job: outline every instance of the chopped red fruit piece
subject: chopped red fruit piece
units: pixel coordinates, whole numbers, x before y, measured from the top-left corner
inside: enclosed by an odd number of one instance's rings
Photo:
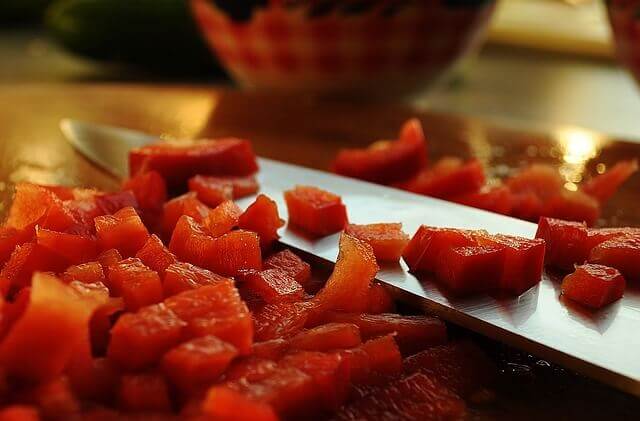
[[[375,224],[362,225],[350,224],[345,228],[345,233],[350,235],[371,245],[375,256],[380,261],[398,261],[401,256],[404,249],[409,241],[409,236],[403,232],[401,223],[379,223]]]
[[[198,288],[202,286],[215,284],[228,278],[223,277],[200,267],[188,263],[178,262],[171,265],[166,269],[163,281],[164,293],[167,297],[174,295],[187,290]]]
[[[34,233],[33,229],[28,229],[30,228],[20,230],[6,226],[2,226],[0,229],[0,265],[3,265],[9,258],[17,246],[29,241],[33,238]]]
[[[279,217],[277,204],[266,195],[260,194],[256,199],[245,211],[239,218],[239,228],[252,231],[257,233],[260,239],[260,244],[263,249],[268,249],[279,237],[277,230],[284,225],[284,221]]]
[[[146,266],[155,271],[162,277],[164,276],[166,268],[177,262],[176,256],[167,249],[159,238],[155,234],[150,236],[142,248],[136,253],[136,257],[140,259]]]
[[[355,348],[339,351],[340,355],[347,360],[350,368],[350,375],[351,379],[354,384],[376,384],[398,375],[402,372],[402,357],[397,344],[392,335],[387,335],[370,340]]]
[[[414,235],[404,251],[403,258],[409,267],[414,272],[420,272],[422,271],[435,272],[441,254],[444,250],[455,247],[465,247],[478,245],[473,237],[474,231],[448,228],[439,228],[422,225]]]
[[[183,214],[191,217],[197,222],[202,222],[208,216],[210,209],[198,199],[194,193],[187,193],[170,200],[163,205],[163,221],[162,225],[164,235],[168,238],[170,237],[178,221]]]
[[[559,194],[547,199],[543,206],[542,213],[543,216],[552,216],[561,219],[577,221],[583,221],[590,226],[594,225],[600,215],[600,206],[598,202],[590,196],[580,191],[574,191],[562,190]]]
[[[452,201],[465,205],[505,215],[510,215],[512,211],[514,199],[510,188],[506,186],[489,187],[483,187],[480,191],[468,193],[451,198]]]
[[[46,248],[65,259],[69,264],[78,264],[97,258],[97,243],[95,238],[83,235],[77,235],[53,231],[45,229],[36,228],[36,240],[38,244]]]
[[[598,245],[592,249],[589,255],[588,262],[613,267],[620,271],[627,281],[634,282],[640,280],[640,236],[625,236],[608,240]]]
[[[505,183],[515,194],[531,193],[537,197],[544,199],[555,195],[563,189],[564,182],[560,174],[556,168],[552,166],[544,164],[533,164],[518,171],[517,173],[506,179]]]
[[[504,258],[502,266],[502,275],[500,279],[498,288],[503,291],[515,294],[521,294],[541,281],[545,251],[545,244],[544,240],[537,238],[533,239],[529,239],[521,237],[502,235],[487,235],[479,234],[476,237],[481,245],[487,245],[502,248]]]
[[[72,289],[53,276],[42,274],[34,274],[29,301],[24,311],[13,324],[0,343],[0,361],[5,373],[16,378],[31,381],[39,381],[52,378],[61,373],[71,357],[76,343],[88,329],[89,318],[96,306],[92,301],[83,299]]]
[[[164,379],[159,373],[144,373],[142,374],[133,374],[123,375],[121,381],[118,396],[119,406],[123,409],[133,411],[171,411],[171,405],[168,388]]]
[[[305,286],[311,277],[311,268],[309,264],[304,261],[294,253],[287,249],[273,254],[264,260],[263,265],[263,269],[278,269],[283,271],[293,278],[302,285]]]
[[[241,380],[249,382],[256,382],[266,378],[275,372],[278,368],[278,364],[273,360],[264,358],[259,356],[252,355],[250,356],[237,359],[231,364],[225,374],[225,379],[228,381],[232,381]]]
[[[98,257],[98,260],[102,267],[106,276],[108,273],[108,268],[112,265],[122,260],[123,258],[119,251],[116,249],[111,249],[103,251]]]
[[[215,207],[224,202],[233,199],[233,187],[228,183],[209,183],[207,179],[208,177],[197,175],[188,180],[188,187],[190,191],[196,193],[199,200],[208,206]]]
[[[366,310],[368,303],[368,290],[378,270],[374,254],[370,245],[344,233],[340,239],[338,258],[333,271],[322,290],[317,293],[312,302],[316,307],[313,312],[320,313],[329,310],[340,310],[358,312]]]
[[[142,307],[158,303],[163,300],[163,293],[162,284],[157,272],[153,271],[143,264],[140,259],[134,258],[128,258],[109,267],[108,284],[111,294],[115,296],[122,296],[127,310],[132,311],[136,311]]]
[[[290,339],[290,347],[297,350],[316,351],[326,351],[350,348],[360,345],[361,341],[360,332],[357,325],[348,323],[329,323],[299,333]]]
[[[518,193],[514,192],[513,199],[512,216],[529,221],[537,221],[543,214],[543,210],[544,204],[543,200],[532,191],[524,191],[526,192]]]
[[[221,340],[214,336],[208,335],[188,341],[171,350],[163,357],[162,366],[164,372],[172,382],[184,391],[196,390],[200,387],[212,384],[222,375],[230,363],[238,353],[234,346]]]
[[[130,207],[136,209],[138,208],[138,203],[132,191],[121,191],[117,192],[100,194],[93,195],[93,199],[98,215],[108,215],[113,214],[120,210]]]
[[[14,405],[6,406],[0,410],[0,420],[5,421],[40,421],[39,411],[35,406],[25,405],[20,405],[16,404]]]
[[[584,223],[567,221],[551,218],[543,217],[539,219],[536,237],[545,240],[545,264],[554,267],[565,270],[571,270],[575,264],[582,264],[586,259],[589,250],[586,245],[587,243],[587,228]]]
[[[188,179],[196,174],[227,175],[234,175],[241,176],[253,174],[258,168],[255,156],[249,141],[235,138],[224,138],[213,140],[198,140],[174,142],[160,142],[134,149],[129,153],[129,163],[130,173],[134,175],[151,170],[157,170],[166,180],[168,187],[172,190],[184,188]]]
[[[162,303],[142,308],[137,313],[126,313],[119,318],[111,331],[111,339],[107,353],[109,359],[125,369],[136,370],[148,367],[159,361],[160,357],[167,351],[175,346],[181,341],[186,323],[182,320],[169,308]]]
[[[595,199],[601,204],[607,202],[625,181],[638,170],[638,164],[637,160],[628,160],[624,161],[619,161],[603,174],[598,175],[587,181],[580,186],[582,191]]]
[[[451,292],[458,295],[481,292],[485,292],[497,289],[502,275],[502,265],[504,261],[504,248],[496,246],[470,246],[447,248],[441,252],[436,268],[437,279]]]
[[[8,227],[20,230],[31,227],[31,228],[37,224],[44,228],[55,230],[63,231],[75,223],[74,218],[63,208],[63,203],[54,193],[39,185],[28,183],[18,183],[15,187],[16,191],[9,212],[5,225]]]
[[[494,364],[480,348],[468,341],[460,341],[432,347],[406,358],[403,363],[404,374],[413,374],[419,372],[425,374],[445,387],[463,397],[467,397],[481,388],[489,386],[497,375],[497,370]]]
[[[626,284],[625,279],[617,269],[610,267],[597,264],[584,264],[586,265],[577,266],[574,272],[566,276],[562,283],[562,295],[572,300],[594,309],[598,309],[607,305],[623,297]]]
[[[65,272],[61,275],[61,279],[66,283],[69,283],[73,281],[79,281],[83,283],[90,284],[99,282],[104,283],[105,279],[103,268],[99,262],[89,262],[68,267]]]
[[[208,215],[203,221],[203,225],[210,236],[218,237],[229,232],[234,228],[238,226],[240,217],[242,211],[237,204],[232,201],[225,201],[210,211]]]
[[[181,319],[188,323],[187,332],[189,336],[194,337],[213,335],[234,345],[241,354],[249,353],[253,339],[253,323],[249,312],[245,304],[241,299],[231,280],[222,280],[218,283],[182,292],[166,299],[165,304]]]
[[[271,360],[277,360],[282,357],[289,347],[288,341],[281,339],[266,340],[268,341],[258,342],[254,343],[252,347],[251,355],[259,358],[263,358]]]
[[[348,398],[350,386],[350,370],[348,361],[339,354],[327,354],[320,352],[300,352],[288,355],[281,360],[280,365],[294,367],[310,376],[313,380],[316,390],[320,396],[320,410],[335,410],[343,404]]]
[[[395,339],[404,353],[421,350],[427,347],[444,343],[447,338],[446,326],[442,321],[434,317],[426,316],[406,316],[395,314],[362,314],[332,312],[325,314],[325,320],[329,322],[342,323],[351,323],[359,326],[361,335],[365,339],[395,333]]]
[[[368,291],[368,303],[366,313],[373,314],[387,313],[395,310],[395,304],[393,298],[384,285],[374,282],[370,287]]]
[[[142,210],[157,210],[161,208],[163,204],[167,199],[167,190],[165,181],[161,175],[155,171],[148,171],[150,172],[141,173],[125,181],[122,186],[122,190],[131,190],[136,200]]]
[[[304,291],[302,286],[285,272],[278,269],[268,269],[260,271],[251,270],[242,272],[238,275],[238,279],[242,280],[244,287],[261,298],[268,303],[299,301],[304,297]]]
[[[256,421],[276,421],[279,419],[270,405],[251,398],[240,392],[225,386],[215,386],[209,389],[202,408],[205,415],[217,420]]]
[[[259,188],[256,178],[253,176],[232,176],[222,177],[197,175],[188,180],[189,189],[197,194],[200,200],[210,206],[216,206],[224,200],[236,199],[255,194]]]
[[[132,207],[126,207],[111,215],[100,216],[95,218],[95,223],[99,246],[102,251],[113,248],[117,249],[124,257],[130,257],[135,255],[138,250],[142,248],[149,237],[149,233],[136,212]]]
[[[480,162],[474,159],[464,163],[460,159],[447,157],[441,159],[428,169],[424,169],[411,179],[397,184],[397,187],[416,193],[439,198],[451,198],[465,194],[478,191],[485,184],[485,179],[484,170]]]
[[[623,227],[621,228],[591,228],[587,229],[587,233],[586,246],[587,252],[594,248],[596,246],[608,240],[628,236],[640,238],[640,228],[632,227]]]
[[[422,373],[417,373],[407,377],[396,380],[385,386],[376,389],[365,397],[343,407],[335,416],[336,420],[347,420],[384,419],[391,419],[450,420],[464,419],[466,414],[465,404],[458,396]]]
[[[324,236],[335,233],[343,229],[348,222],[346,208],[340,197],[332,193],[310,186],[296,186],[294,189],[286,191],[284,195],[285,200],[288,211],[289,223],[315,236]]]
[[[386,184],[404,180],[412,176],[427,164],[427,146],[420,122],[416,119],[412,119],[405,122],[396,141],[381,141],[371,144],[368,148],[360,149],[341,149],[331,165],[331,170],[335,173],[364,180]]]
[[[308,307],[303,303],[276,303],[265,305],[252,314],[254,320],[256,340],[263,341],[280,338],[287,338],[301,331],[304,327],[308,317]]]
[[[250,269],[259,270],[261,266],[261,254],[258,236],[252,232],[240,230],[230,232],[217,238],[210,237],[198,223],[188,216],[182,216],[179,221],[173,233],[169,247],[172,252],[181,259],[213,271],[225,276],[234,276],[240,271]]]

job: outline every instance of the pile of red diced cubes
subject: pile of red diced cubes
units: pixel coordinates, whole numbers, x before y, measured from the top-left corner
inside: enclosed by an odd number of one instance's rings
[[[379,260],[398,260],[409,240],[399,224],[347,225],[347,209],[338,196],[313,187],[299,186],[285,193],[291,224],[315,237],[346,230],[340,240],[340,257],[329,279],[320,279],[300,256],[276,243],[282,222],[275,201],[261,194],[243,211],[232,200],[258,192],[256,159],[247,141],[235,139],[152,145],[131,152],[132,176],[118,192],[18,183],[8,218],[0,230],[0,290],[2,294],[0,313],[0,420],[59,419],[171,419],[226,420],[323,419],[460,419],[465,416],[467,399],[490,384],[495,368],[479,349],[469,342],[448,341],[445,323],[431,316],[395,314],[394,300],[383,286],[374,282]]]
[[[258,193],[256,158],[248,141],[235,139],[175,143],[160,143],[133,150],[130,156],[131,177],[118,192],[20,183],[0,235],[0,316],[0,420],[59,419],[173,419],[223,420],[328,419],[352,420],[407,419],[448,420],[465,418],[467,401],[490,385],[496,369],[472,343],[447,340],[446,326],[436,317],[397,314],[390,292],[374,281],[379,261],[397,261],[402,257],[414,273],[429,272],[448,291],[458,294],[499,291],[518,295],[540,281],[545,250],[547,263],[565,268],[588,259],[620,268],[625,275],[638,277],[637,266],[621,266],[605,240],[616,237],[613,231],[587,231],[585,226],[555,221],[538,230],[542,239],[528,239],[476,231],[421,227],[410,241],[399,223],[348,224],[347,209],[338,196],[315,187],[298,186],[284,193],[291,225],[317,238],[342,231],[339,258],[329,279],[320,279],[299,255],[278,245],[278,229],[283,226],[275,201],[261,194],[243,211],[233,200]],[[583,246],[585,237],[595,245],[594,235],[603,237],[590,253]]]

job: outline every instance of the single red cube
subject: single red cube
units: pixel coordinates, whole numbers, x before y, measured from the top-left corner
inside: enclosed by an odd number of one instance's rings
[[[587,251],[587,255],[596,246],[606,241],[617,238],[629,236],[632,237],[640,238],[640,228],[634,227],[623,227],[619,228],[588,228],[587,231],[586,247]]]
[[[52,252],[60,256],[71,264],[80,264],[95,259],[98,253],[97,248],[97,242],[95,238],[83,235],[77,235],[53,231],[45,229],[36,228],[36,240],[38,244],[48,249]]]
[[[124,259],[117,249],[110,249],[106,250],[99,254],[97,259],[102,267],[106,276],[108,274],[108,270],[110,266]]]
[[[161,302],[163,298],[163,292],[162,285],[158,273],[145,266],[140,259],[134,258],[128,258],[110,266],[108,277],[108,286],[112,296],[122,296],[127,310],[132,311],[136,311],[142,307]]]
[[[532,191],[524,191],[526,192],[519,193],[513,192],[513,204],[511,214],[513,217],[534,222],[538,221],[543,214],[544,203],[542,199]]]
[[[345,233],[370,244],[378,261],[398,261],[400,258],[404,249],[409,242],[409,236],[403,232],[401,223],[379,223],[375,224],[362,225],[350,224],[345,228]]]
[[[136,148],[130,151],[129,158],[130,175],[134,175],[151,170],[159,172],[165,179],[170,190],[184,189],[188,179],[196,174],[211,175],[228,175],[241,176],[253,174],[258,170],[256,158],[249,141],[235,138],[225,138],[213,140],[206,139],[174,142],[160,142]]]
[[[100,216],[95,218],[95,225],[98,238],[98,243],[100,250],[104,251],[110,249],[115,248],[125,257],[130,257],[135,255],[137,251],[141,249],[149,238],[149,233],[135,210],[131,207],[126,207],[111,215]]]
[[[0,292],[5,295],[10,295],[31,284],[32,275],[36,272],[48,272],[59,273],[65,270],[69,265],[68,261],[50,250],[36,243],[27,243],[17,246],[0,272]]]
[[[260,241],[257,234],[253,232],[242,230],[235,230],[214,239],[208,251],[207,259],[204,263],[204,267],[224,276],[234,276],[238,274],[243,270],[260,270],[262,265],[261,254]]]
[[[252,270],[241,272],[237,278],[242,281],[244,287],[261,297],[266,303],[301,301],[304,295],[304,291],[301,285],[293,278],[285,272],[278,269],[268,269],[260,271]]]
[[[215,207],[224,202],[233,199],[233,187],[228,183],[210,183],[207,176],[196,175],[188,180],[188,187],[190,191],[196,193],[199,200],[208,206]]]
[[[387,184],[408,179],[425,166],[427,162],[427,145],[420,121],[416,119],[411,119],[404,123],[397,140],[391,141],[379,141],[372,144],[367,148],[359,149],[341,149],[331,165],[331,171],[346,176],[379,183]]]
[[[536,238],[542,238],[545,242],[545,264],[559,269],[570,270],[577,264],[581,264],[585,261],[589,251],[586,246],[588,233],[586,225],[582,222],[578,222],[566,221],[554,218],[542,217],[538,223],[538,228],[536,234]]]
[[[138,208],[138,203],[132,191],[120,191],[119,192],[107,193],[101,193],[93,195],[92,198],[95,204],[95,210],[98,215],[109,215],[114,214],[118,211],[130,207],[136,209]]]
[[[414,235],[404,250],[403,258],[412,272],[435,272],[441,253],[445,250],[456,247],[467,247],[477,245],[474,235],[474,231],[449,228],[439,228],[422,225]]]
[[[329,310],[338,310],[360,312],[366,310],[368,303],[368,290],[378,270],[378,266],[372,248],[368,244],[346,234],[341,235],[339,247],[339,254],[333,272],[323,288],[313,297],[312,302],[315,306],[314,313],[322,313]]]
[[[513,193],[519,195],[529,193],[540,199],[545,199],[556,195],[563,190],[564,180],[556,167],[545,164],[533,164],[522,169],[505,180],[505,184],[510,188]]]
[[[0,229],[0,266],[4,264],[9,258],[17,246],[25,243],[33,239],[34,235],[34,230],[30,228],[20,230],[6,226],[2,226]]]
[[[437,280],[446,286],[447,290],[457,295],[491,291],[498,288],[502,274],[504,258],[504,248],[495,246],[470,246],[449,248],[440,253],[440,259],[437,263],[436,270]]]
[[[184,215],[190,216],[192,218],[197,222],[202,222],[208,216],[210,209],[196,197],[195,193],[187,193],[172,199],[165,203],[163,207],[163,223],[162,221],[163,232],[166,238],[170,238],[179,219]]]
[[[545,251],[545,241],[539,238],[533,239],[529,239],[515,236],[499,235],[477,235],[479,244],[502,248],[504,259],[502,265],[502,274],[498,288],[502,291],[517,295],[521,294],[541,281]]]
[[[324,320],[328,322],[339,323],[348,323],[357,325],[363,338],[368,339],[395,333],[395,340],[404,353],[410,353],[421,350],[427,347],[441,344],[447,341],[447,334],[446,325],[438,318],[427,316],[407,316],[396,314],[363,314],[331,312],[326,314]]]
[[[230,186],[232,194],[230,198],[237,199],[252,195],[258,192],[259,188],[259,185],[254,175],[244,176],[207,176],[199,175],[192,178],[189,182],[190,190],[199,192],[200,190],[213,189],[219,189],[223,186]],[[197,179],[197,181],[193,183],[198,185],[198,189],[191,188],[191,184],[193,179]]]
[[[546,200],[542,210],[542,216],[550,216],[560,219],[583,222],[590,226],[594,225],[600,215],[600,204],[592,197],[581,191],[569,191],[563,189],[560,193]]]
[[[122,190],[131,190],[141,210],[159,210],[167,199],[167,191],[166,184],[162,176],[156,171],[149,171],[137,174],[133,177],[126,180],[122,186]]]
[[[76,222],[70,213],[64,208],[63,203],[55,194],[44,187],[30,183],[18,183],[15,187],[15,192],[8,215],[5,226],[19,230],[27,228],[33,228],[36,224],[43,228],[59,231],[64,231]]]
[[[204,267],[210,253],[214,239],[205,232],[202,226],[194,219],[184,214],[178,221],[171,237],[169,248],[179,259]]]
[[[334,194],[315,187],[307,186],[297,186],[292,190],[285,191],[284,196],[288,211],[289,223],[297,227],[314,236],[326,236],[341,231],[348,223],[346,208],[340,197]]]
[[[309,310],[305,303],[284,303],[266,304],[256,311],[252,312],[253,321],[255,328],[255,338],[259,341],[265,341],[273,339],[286,338],[290,337],[301,331],[307,322]]]
[[[278,269],[285,272],[303,286],[305,286],[311,277],[311,269],[310,265],[302,260],[299,256],[287,249],[273,254],[266,258],[263,263],[263,269]]]
[[[163,358],[162,365],[163,371],[171,381],[184,391],[196,390],[201,387],[214,383],[225,371],[233,359],[237,356],[238,352],[234,346],[221,340],[214,336],[208,335],[185,342],[169,351]]]
[[[493,212],[505,215],[510,215],[512,212],[514,200],[513,195],[509,187],[501,185],[492,187],[485,186],[478,191],[464,194],[451,198],[452,201],[468,206]]]
[[[163,281],[164,295],[167,297],[192,289],[196,289],[202,286],[215,284],[224,281],[228,281],[228,278],[223,277],[212,272],[188,263],[178,262],[169,266],[165,272]]]
[[[484,170],[480,162],[474,159],[464,163],[460,160],[456,158],[445,157],[435,163],[432,167],[422,170],[411,179],[407,181],[396,184],[397,187],[416,193],[439,198],[453,198],[465,194],[476,192],[485,184],[485,177]]]
[[[239,225],[239,221],[242,211],[237,204],[229,200],[220,204],[209,212],[208,216],[203,220],[203,225],[207,233],[213,237],[218,237],[227,233]]]
[[[187,323],[180,318],[167,306],[162,303],[142,308],[137,313],[127,313],[119,317],[111,332],[111,339],[107,352],[108,358],[119,366],[128,370],[138,370],[151,366],[160,360],[164,353],[178,344],[183,339],[183,332]]]
[[[361,344],[360,330],[357,325],[349,323],[328,323],[299,333],[291,338],[289,342],[291,349],[297,350],[314,351],[327,351],[339,349],[345,349],[355,347]]]
[[[176,256],[164,246],[161,240],[154,234],[152,234],[141,249],[136,253],[136,257],[140,259],[145,265],[163,277],[167,268],[171,265],[177,262]]]
[[[185,291],[166,299],[165,304],[181,319],[188,323],[187,334],[191,337],[197,337],[213,335],[234,345],[241,354],[249,353],[253,339],[253,325],[251,316],[245,304],[241,299],[236,288],[231,280],[224,280],[215,284]]]
[[[73,281],[79,281],[86,284],[96,283],[100,282],[105,283],[105,275],[102,266],[99,262],[95,261],[72,266],[69,266],[61,276],[61,278],[65,283],[69,283]]]
[[[233,389],[224,385],[217,385],[210,388],[204,401],[202,407],[203,413],[213,419],[244,421],[276,421],[279,419],[272,407],[268,404],[252,398],[239,391]]]
[[[385,335],[370,340],[357,347],[340,351],[339,352],[342,357],[347,360],[350,368],[350,376],[353,384],[372,384],[380,382],[399,375],[402,371],[402,356],[393,335]]]
[[[120,384],[118,395],[118,401],[121,409],[129,411],[171,411],[171,403],[167,384],[162,375],[158,373],[145,373],[143,374],[129,374],[123,375]]]
[[[620,271],[627,281],[634,282],[640,280],[640,236],[626,236],[616,238],[603,242],[592,249],[587,262],[613,267]]]
[[[562,283],[562,295],[572,300],[594,309],[599,309],[623,297],[626,284],[625,279],[617,269],[610,267],[597,264],[584,264],[586,265],[577,266],[574,272],[566,276]]]
[[[638,163],[635,159],[633,160],[619,161],[603,174],[598,175],[580,185],[582,191],[595,199],[601,204],[607,202],[625,181],[638,170]]]
[[[256,199],[245,211],[239,218],[239,228],[252,231],[257,233],[260,239],[260,244],[263,249],[267,249],[279,238],[278,229],[284,225],[284,221],[279,217],[277,205],[274,201],[261,193]]]
[[[385,286],[379,283],[375,282],[371,284],[371,285],[368,291],[368,303],[366,313],[373,314],[387,313],[395,311],[395,304],[394,299]]]

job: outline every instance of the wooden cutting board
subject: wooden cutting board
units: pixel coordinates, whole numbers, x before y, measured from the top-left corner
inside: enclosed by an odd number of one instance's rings
[[[430,154],[434,159],[447,154],[477,157],[486,167],[491,177],[504,176],[513,168],[532,161],[550,163],[559,167],[569,186],[588,174],[592,174],[620,159],[640,156],[640,146],[572,127],[556,127],[546,132],[532,133],[489,126],[471,118],[431,113],[397,105],[330,103],[301,98],[277,98],[197,86],[118,85],[111,84],[79,85],[24,85],[0,87],[0,214],[5,211],[10,201],[12,184],[19,181],[94,186],[105,189],[116,187],[116,181],[78,156],[64,140],[58,130],[59,119],[67,117],[121,126],[174,137],[215,136],[233,135],[252,139],[257,153],[263,156],[325,170],[339,147],[364,145],[377,139],[393,137],[403,120],[417,115],[422,121],[429,140]],[[454,330],[453,335],[472,336],[494,356],[502,371],[496,388],[497,398],[490,403],[476,405],[472,410],[473,419],[538,419],[544,416],[553,418],[600,419],[634,418],[640,411],[640,401],[541,361],[463,331]],[[635,175],[605,208],[601,225],[640,225],[640,176]]]

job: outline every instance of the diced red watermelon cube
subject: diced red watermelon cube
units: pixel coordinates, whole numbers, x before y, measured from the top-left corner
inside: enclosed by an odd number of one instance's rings
[[[506,186],[501,185],[499,186],[489,187],[485,186],[480,191],[468,193],[451,198],[452,201],[465,205],[505,215],[511,215],[514,204],[513,194],[510,188]]]
[[[383,382],[398,375],[402,372],[402,357],[393,335],[385,335],[370,340],[355,348],[339,351],[340,355],[347,360],[350,368],[350,376],[353,384],[375,384]]]
[[[27,228],[32,228],[37,224],[44,228],[61,231],[63,231],[75,223],[73,216],[64,208],[63,203],[54,193],[41,186],[30,183],[18,183],[15,187],[16,191],[5,224],[8,227],[20,230]]]
[[[224,138],[213,140],[198,140],[175,142],[160,142],[134,149],[129,153],[129,166],[131,175],[152,170],[158,171],[165,179],[170,190],[182,189],[190,177],[199,174],[224,175],[235,175],[239,176],[250,175],[258,170],[256,159],[249,141],[235,138]]]
[[[505,184],[510,188],[512,192],[518,195],[529,193],[538,198],[545,199],[556,195],[563,189],[564,181],[557,169],[551,165],[541,164],[533,164],[522,169],[515,174],[505,180]]]
[[[272,254],[263,261],[263,269],[278,269],[283,271],[293,278],[302,285],[305,286],[311,277],[311,269],[310,265],[302,260],[299,256],[287,249],[286,249],[279,252]]]
[[[291,338],[289,342],[290,348],[295,350],[316,351],[326,351],[351,348],[360,345],[361,341],[360,332],[357,325],[348,323],[328,323],[299,333]]]
[[[409,236],[403,232],[401,223],[379,223],[375,224],[362,225],[350,224],[345,228],[345,233],[350,235],[371,245],[376,259],[380,261],[398,261],[409,241]]]
[[[261,298],[268,303],[301,301],[304,295],[304,291],[301,285],[293,278],[285,272],[278,269],[267,269],[260,271],[250,270],[241,272],[237,278],[242,281],[244,287]]]
[[[163,290],[161,281],[157,272],[153,271],[146,266],[138,258],[129,258],[116,263],[109,267],[108,282],[109,289],[112,295],[117,296],[122,296],[127,310],[132,311],[136,311],[143,307],[161,302],[163,298]]]
[[[131,207],[126,207],[111,215],[100,216],[95,218],[95,223],[99,247],[102,251],[114,248],[118,250],[124,257],[130,257],[135,255],[137,251],[141,249],[149,238],[149,233],[135,210]]]
[[[395,309],[395,303],[393,298],[385,286],[377,282],[373,282],[368,291],[368,303],[366,313],[372,314],[376,314],[393,312]]]
[[[640,280],[640,236],[625,236],[608,240],[601,243],[592,249],[589,255],[588,262],[612,267],[618,269],[627,281],[634,282]]]
[[[252,383],[265,379],[274,373],[278,368],[278,363],[272,359],[266,359],[260,356],[250,355],[250,356],[238,358],[232,362],[225,374],[225,380],[230,381],[235,381],[240,380]],[[283,353],[280,357],[281,357],[285,354]]]
[[[36,228],[36,240],[38,244],[46,248],[55,254],[61,256],[64,260],[70,264],[79,264],[96,258],[98,253],[98,247],[95,238],[83,235],[77,235],[53,231],[45,229]]]
[[[420,272],[422,271],[435,272],[442,252],[450,248],[475,246],[477,243],[473,236],[476,232],[468,230],[464,230],[448,228],[439,228],[422,225],[414,235],[406,247],[403,254],[403,258],[409,267],[414,272]]]
[[[225,386],[215,386],[210,388],[203,404],[203,413],[213,419],[245,421],[276,421],[279,419],[270,405],[247,396],[240,391],[237,391]]]
[[[608,240],[627,236],[636,237],[640,237],[640,228],[632,227],[624,227],[620,228],[587,228],[587,234],[586,245],[587,253],[596,246]]]
[[[232,201],[225,201],[210,211],[208,215],[203,221],[203,225],[208,234],[214,237],[218,237],[229,232],[234,228],[238,226],[240,217],[242,213],[242,211],[237,204]]]
[[[165,181],[161,175],[155,171],[150,171],[138,174],[124,182],[122,186],[122,190],[131,190],[141,210],[159,210],[167,199],[167,190]]]
[[[251,195],[257,192],[259,188],[258,184],[254,176],[209,176],[197,175],[188,180],[189,189],[197,194],[200,200],[210,206],[216,206],[226,200],[232,199],[236,199]]]
[[[176,256],[167,249],[159,238],[154,234],[152,234],[141,249],[136,253],[136,257],[142,261],[145,265],[163,277],[167,268],[171,265],[177,262]]]
[[[397,187],[416,193],[439,198],[451,198],[469,193],[476,192],[484,185],[485,181],[484,170],[480,162],[474,159],[464,163],[460,159],[447,157],[441,159],[431,167],[423,170],[407,181],[396,184]]]
[[[68,267],[65,272],[61,275],[61,279],[66,283],[69,283],[73,281],[79,281],[86,284],[99,283],[105,283],[105,277],[102,265],[98,262],[94,261]]]
[[[196,390],[200,387],[212,384],[223,374],[230,363],[239,354],[234,346],[221,340],[214,336],[208,335],[188,341],[169,351],[163,358],[162,365],[163,371],[174,384],[184,391]]]
[[[442,251],[436,265],[436,271],[437,279],[452,293],[458,295],[481,292],[487,292],[498,288],[502,274],[505,251],[503,247],[491,246],[469,246],[448,248]]]
[[[284,221],[279,216],[276,202],[261,193],[256,199],[245,211],[239,218],[239,228],[252,231],[257,233],[260,239],[260,244],[263,249],[268,249],[279,237],[277,230],[284,225]]]
[[[228,279],[200,267],[188,263],[178,262],[171,265],[166,269],[163,281],[164,294],[167,297],[177,294],[181,292],[207,285],[212,285]]]
[[[14,250],[9,259],[0,272],[0,292],[5,295],[10,295],[29,285],[35,271],[60,273],[70,264],[65,259],[46,248],[36,243],[25,243]]]
[[[209,214],[210,209],[198,199],[194,193],[186,193],[185,195],[179,196],[168,201],[163,206],[163,223],[162,221],[163,232],[166,238],[170,238],[179,219],[184,215],[190,216],[192,218],[197,222],[203,222]]]
[[[129,374],[122,376],[118,396],[118,402],[121,409],[132,411],[171,411],[171,404],[168,387],[162,375],[158,373],[144,373],[142,374]]]
[[[569,191],[563,189],[560,193],[550,198],[546,199],[542,211],[542,216],[551,216],[561,219],[584,222],[589,226],[594,225],[600,215],[600,206],[598,202],[590,196],[580,191]]]
[[[255,340],[262,341],[281,338],[287,338],[294,335],[303,329],[307,321],[309,314],[309,306],[304,303],[286,303],[281,303],[267,304],[252,313],[255,329]]]
[[[33,229],[28,228],[20,230],[6,226],[2,226],[0,229],[0,265],[3,265],[9,258],[17,246],[29,241],[33,239],[34,233]]]
[[[580,264],[585,261],[589,250],[587,247],[587,229],[585,223],[568,221],[553,218],[541,217],[538,223],[538,228],[536,234],[536,238],[542,238],[545,242],[545,264],[554,267],[565,270],[571,270],[575,264]]]
[[[111,331],[111,339],[107,352],[108,358],[119,366],[129,370],[138,370],[151,366],[160,360],[164,353],[178,344],[183,337],[183,332],[187,323],[180,318],[167,306],[162,303],[143,308],[135,313],[126,313],[119,318]]]
[[[334,194],[315,187],[307,186],[296,186],[294,189],[285,191],[284,196],[288,211],[289,223],[314,236],[324,236],[335,233],[343,229],[348,222],[346,208],[340,197]]]
[[[623,297],[626,284],[625,280],[618,270],[614,268],[597,264],[584,264],[586,265],[577,266],[574,272],[566,276],[562,283],[562,295],[570,299],[593,309],[598,309],[607,305]]]

